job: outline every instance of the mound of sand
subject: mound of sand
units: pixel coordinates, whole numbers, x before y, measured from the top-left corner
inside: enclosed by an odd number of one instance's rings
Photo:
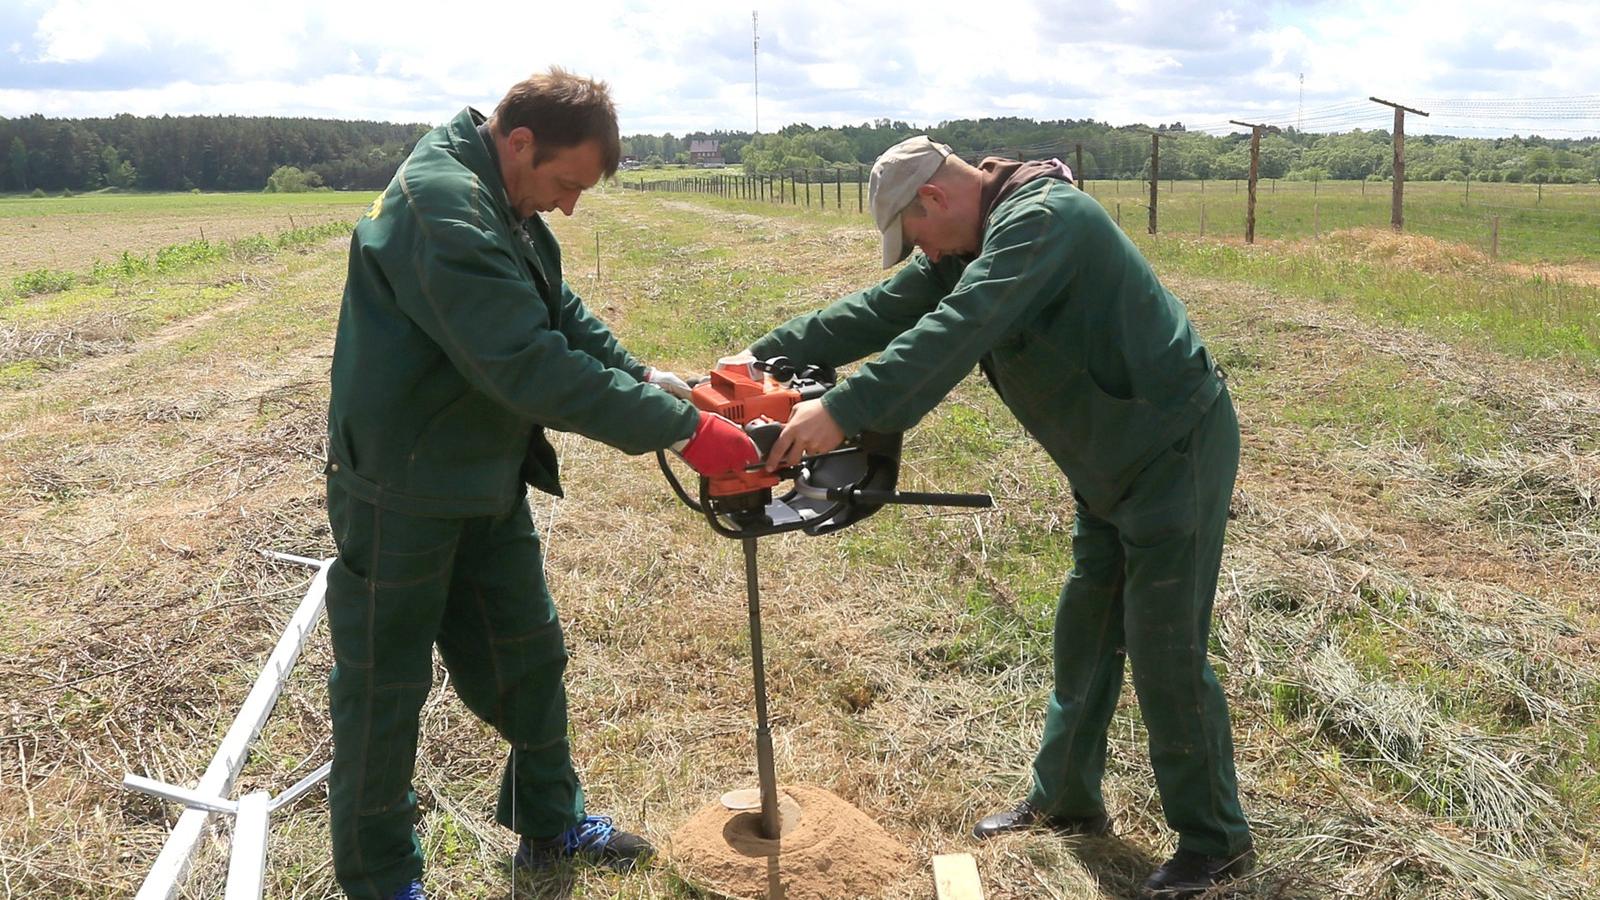
[[[798,785],[781,788],[800,807],[799,823],[776,841],[762,837],[759,811],[735,811],[715,801],[697,812],[672,835],[668,855],[686,881],[736,900],[828,900],[846,897],[875,897],[903,876],[911,863],[911,852],[862,812],[829,791],[815,787]]]

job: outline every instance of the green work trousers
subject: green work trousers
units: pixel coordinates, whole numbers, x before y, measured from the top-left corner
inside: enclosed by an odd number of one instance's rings
[[[1060,596],[1054,632],[1054,690],[1049,700],[1043,739],[1034,764],[1033,803],[1048,814],[1085,817],[1104,811],[1101,785],[1107,753],[1107,730],[1118,700],[1126,655],[1148,738],[1152,766],[1167,823],[1179,835],[1179,847],[1212,856],[1235,856],[1252,843],[1239,802],[1226,698],[1207,660],[1208,638],[1228,512],[1239,456],[1239,428],[1232,404],[1225,390],[1194,429],[1141,472],[1122,501],[1104,518],[1078,501],[1073,537],[1074,568]]]
[[[422,852],[412,826],[418,800],[411,784],[418,738],[418,716],[432,683],[432,649],[436,645],[458,696],[472,712],[498,730],[512,745],[499,794],[497,821],[520,834],[537,838],[555,836],[582,819],[584,799],[570,755],[563,675],[567,659],[559,620],[544,580],[540,545],[525,497],[503,516],[472,518],[425,518],[384,510],[330,485],[327,505],[339,556],[328,572],[327,607],[335,664],[329,681],[334,753],[329,786],[334,867],[340,885],[351,898],[385,898],[423,873]]]

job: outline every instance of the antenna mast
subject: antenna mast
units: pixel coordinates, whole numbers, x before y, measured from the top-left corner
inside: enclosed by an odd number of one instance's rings
[[[759,135],[759,75],[758,58],[759,44],[758,11],[752,9],[752,22],[753,44],[752,58],[754,82],[755,116],[755,133]]]
[[[1299,72],[1299,103],[1297,113],[1296,131],[1303,132],[1303,104],[1304,82],[1304,74]]]

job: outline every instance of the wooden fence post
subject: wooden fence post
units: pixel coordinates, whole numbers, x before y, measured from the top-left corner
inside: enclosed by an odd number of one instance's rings
[[[1395,232],[1403,231],[1403,198],[1405,165],[1404,160],[1404,116],[1407,111],[1426,116],[1430,114],[1374,97],[1368,97],[1373,102],[1392,107],[1394,111],[1393,142],[1393,179],[1391,221],[1391,227]]]
[[[1257,187],[1258,183],[1260,138],[1263,130],[1269,128],[1275,132],[1279,130],[1274,126],[1269,126],[1259,123],[1247,123],[1230,119],[1230,123],[1251,128],[1251,157],[1248,181],[1245,238],[1246,244],[1253,244],[1255,234]]]
[[[1151,133],[1151,171],[1149,197],[1149,216],[1148,233],[1152,235],[1157,234],[1158,226],[1158,196],[1159,174],[1159,134]]]

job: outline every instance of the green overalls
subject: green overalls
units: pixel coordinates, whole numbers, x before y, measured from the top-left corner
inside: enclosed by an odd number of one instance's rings
[[[572,431],[633,453],[661,448],[692,435],[698,418],[692,406],[640,382],[646,372],[562,281],[558,243],[540,217],[519,221],[508,203],[497,163],[478,128],[483,117],[468,108],[424,137],[354,230],[333,360],[329,419],[328,510],[339,557],[329,571],[326,605],[336,663],[329,681],[335,746],[330,795],[335,872],[342,888],[353,898],[384,898],[422,874],[422,855],[412,827],[417,798],[411,788],[419,711],[430,689],[435,643],[461,700],[512,744],[500,794],[498,821],[520,834],[537,838],[556,836],[583,817],[584,800],[569,752],[562,676],[567,658],[558,617],[544,580],[541,553],[523,483],[559,496],[558,466],[543,428]]]
[[[1221,376],[1178,301],[1161,286],[1147,262],[1096,201],[1055,177],[1026,182],[989,212],[978,256],[932,263],[921,253],[883,282],[781,326],[751,346],[758,358],[781,354],[808,364],[838,365],[878,353],[822,398],[843,432],[906,430],[980,364],[1004,401],[1067,476],[1076,498],[1074,568],[1059,598],[1054,644],[1055,678],[1030,799],[1048,815],[1087,816],[1104,811],[1101,789],[1109,724],[1121,685],[1124,648],[1149,736],[1152,761],[1166,816],[1184,848],[1219,857],[1241,852],[1251,840],[1239,805],[1226,700],[1205,657],[1211,614],[1239,448],[1238,424]]]

